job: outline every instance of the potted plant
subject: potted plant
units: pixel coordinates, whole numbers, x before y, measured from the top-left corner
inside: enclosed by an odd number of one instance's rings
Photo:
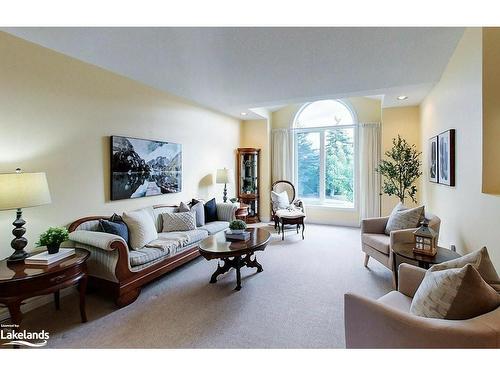
[[[247,225],[244,221],[240,220],[234,220],[230,222],[229,227],[234,234],[240,234],[244,232],[247,227]]]
[[[46,246],[49,254],[54,254],[58,252],[60,247],[61,243],[68,240],[69,236],[67,228],[61,227],[50,227],[48,230],[41,234],[38,243],[37,241],[37,246]]]
[[[398,135],[398,138],[393,138],[393,147],[384,153],[388,160],[382,160],[376,171],[381,174],[384,179],[382,188],[383,192],[390,196],[394,195],[398,197],[401,203],[405,203],[405,198],[410,198],[416,203],[416,198],[417,188],[414,182],[422,175],[420,158],[421,152],[417,151],[415,145],[410,145]]]

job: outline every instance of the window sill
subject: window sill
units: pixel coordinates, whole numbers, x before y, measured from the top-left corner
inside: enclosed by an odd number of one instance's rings
[[[324,203],[314,202],[309,202],[305,200],[301,200],[307,209],[308,207],[316,209],[332,210],[343,211],[353,212],[357,212],[357,207],[355,206],[349,207],[351,206],[345,206],[341,205]]]

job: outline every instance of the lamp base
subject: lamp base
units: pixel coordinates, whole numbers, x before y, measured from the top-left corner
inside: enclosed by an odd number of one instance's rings
[[[227,201],[227,187],[225,183],[224,185],[223,198],[223,202],[226,203]]]
[[[29,255],[30,254],[23,250],[16,250],[11,256],[7,258],[7,263],[10,264],[14,263],[23,262]]]
[[[16,219],[13,223],[15,228],[11,231],[15,237],[11,242],[11,246],[15,251],[7,260],[8,263],[15,263],[23,261],[29,254],[23,250],[26,246],[28,242],[26,238],[23,237],[26,231],[24,227],[25,222],[22,217],[22,210],[17,208]]]

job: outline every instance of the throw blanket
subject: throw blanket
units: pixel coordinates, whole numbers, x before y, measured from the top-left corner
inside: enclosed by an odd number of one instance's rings
[[[190,240],[189,236],[186,234],[179,234],[175,238],[167,239],[166,238],[162,239],[157,239],[152,241],[144,247],[153,248],[157,248],[169,254],[175,254],[177,250],[182,248],[188,244]]]

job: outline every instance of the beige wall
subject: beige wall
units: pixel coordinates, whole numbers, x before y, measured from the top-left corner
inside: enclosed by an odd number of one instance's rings
[[[52,205],[24,209],[30,249],[39,233],[48,227],[64,225],[79,217],[94,214],[109,214],[160,203],[175,204],[193,197],[209,198],[215,196],[220,199],[222,195],[222,186],[214,184],[212,177],[216,169],[222,167],[235,168],[235,151],[240,141],[240,121],[211,111],[96,67],[21,40],[0,32],[0,172],[11,172],[18,166],[27,171],[46,171],[52,197]],[[109,202],[109,135],[120,135],[177,142],[183,146],[183,189],[181,193]],[[0,216],[0,257],[10,255],[11,232],[15,211],[1,211]],[[229,196],[234,196],[234,186],[230,185]]]
[[[404,107],[383,108],[382,112],[382,143],[381,147],[383,160],[385,158],[384,153],[392,148],[392,140],[399,135],[407,141],[410,145],[414,144],[419,151],[423,150],[421,146],[420,125],[420,110],[418,106],[408,106]],[[381,199],[381,211],[382,215],[388,215],[394,207],[399,201],[397,197],[384,194]],[[420,178],[416,184],[418,189],[417,196],[417,202],[420,203],[421,185]],[[405,205],[410,206],[416,205],[410,199],[405,201]]]
[[[270,168],[271,164],[270,155],[270,125],[269,120],[265,119],[261,120],[248,120],[242,122],[240,147],[245,147],[260,148],[260,176],[259,181],[260,185],[259,189],[260,195],[259,210],[260,208],[260,220],[266,222],[270,220],[270,200],[271,178],[271,172]]]
[[[500,174],[499,170],[500,158],[500,148],[498,144],[500,139],[500,76],[499,72],[500,62],[500,28],[483,28],[483,49],[482,54],[483,58],[482,62],[483,72],[482,86],[483,106],[483,159],[482,192],[492,194],[500,194]]]
[[[358,226],[360,218],[358,208],[354,209],[345,209],[333,208],[322,206],[307,205],[306,208],[309,222],[315,222],[325,224],[333,224],[351,226]],[[361,97],[352,97],[343,99],[353,108],[357,116],[358,122],[362,123],[367,122],[381,122],[381,104],[380,100]],[[293,126],[293,121],[296,114],[305,103],[295,103],[282,108],[272,113],[271,117],[272,121],[272,128],[288,128]]]
[[[421,105],[421,116],[422,128],[421,141],[424,145],[430,137],[451,128],[456,128],[456,187],[449,187],[428,182],[427,168],[424,168],[422,197],[427,209],[437,214],[442,220],[440,239],[440,244],[446,246],[453,244],[457,245],[457,250],[462,253],[470,252],[478,249],[482,246],[487,246],[493,261],[500,270],[500,197],[481,193],[482,123],[482,30],[477,28],[471,28],[466,30],[440,81]],[[427,148],[424,146],[424,160],[427,160]]]

